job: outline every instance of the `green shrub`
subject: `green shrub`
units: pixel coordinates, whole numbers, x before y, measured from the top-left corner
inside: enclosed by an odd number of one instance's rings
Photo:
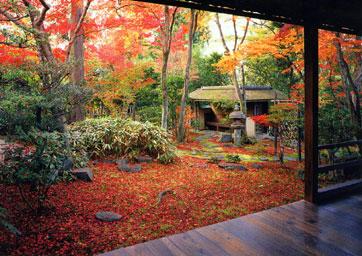
[[[226,157],[226,162],[233,163],[239,163],[241,160],[242,159],[238,156],[240,155],[235,155],[227,154]]]
[[[191,122],[191,127],[196,130],[199,130],[201,126],[201,124],[200,120],[196,119],[192,119]]]
[[[60,173],[63,173],[65,166],[65,162],[68,158],[67,156],[66,143],[63,134],[56,132],[49,133],[32,130],[23,139],[31,146],[18,145],[12,145],[5,149],[4,156],[4,162],[0,164],[0,183],[9,184],[17,186],[20,192],[22,199],[27,206],[37,214],[41,212],[47,199],[47,195],[50,187],[57,181]]]
[[[131,159],[140,154],[147,154],[163,163],[171,162],[175,156],[175,148],[170,139],[168,133],[161,128],[148,122],[142,123],[135,121],[106,117],[108,118],[88,119],[74,124],[69,127],[70,139],[70,143],[74,152],[87,152],[90,157],[102,157],[111,155],[118,156],[125,156]]]
[[[137,109],[137,113],[141,122],[149,122],[153,124],[157,125],[161,123],[161,108],[158,106],[150,106],[146,107],[143,107],[139,109]]]

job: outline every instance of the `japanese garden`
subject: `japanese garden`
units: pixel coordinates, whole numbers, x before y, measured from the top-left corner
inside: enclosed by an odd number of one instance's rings
[[[189,234],[191,240],[183,240],[189,247],[222,239],[201,229],[217,223],[228,223],[244,216],[278,240],[277,230],[283,230],[283,225],[270,227],[248,216],[267,210],[276,211],[279,219],[288,217],[275,210],[296,203],[314,203],[332,191],[360,186],[362,182],[362,121],[361,110],[362,76],[362,31],[338,29],[316,25],[316,31],[292,18],[288,20],[246,11],[238,13],[238,9],[187,1],[78,0],[0,0],[0,255],[95,255],[129,247],[128,254],[108,254],[112,255],[265,255],[258,245],[251,244],[255,254],[243,253],[238,246],[213,249],[197,248],[199,254],[187,250],[174,241],[163,254],[154,251],[156,242],[147,249],[142,243],[179,234]],[[361,233],[352,233],[348,245],[336,243],[335,255],[341,252],[357,255],[362,249],[354,235],[362,237]],[[362,196],[351,199],[350,225],[361,224]],[[310,255],[324,254],[302,246],[295,250]],[[329,212],[331,223],[338,223],[337,218]],[[334,244],[331,234],[322,241]],[[192,236],[195,229],[202,238]],[[293,229],[301,228],[296,220]],[[243,241],[240,234],[232,232]],[[321,246],[327,256],[329,251]]]

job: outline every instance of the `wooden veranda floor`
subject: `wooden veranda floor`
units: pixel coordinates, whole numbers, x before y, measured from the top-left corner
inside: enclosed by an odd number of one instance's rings
[[[103,254],[107,256],[140,255],[160,256],[165,255],[290,255],[362,255],[362,192],[340,200],[317,206],[304,201],[297,202],[279,207],[248,215],[235,219],[189,231],[185,233],[174,235],[124,248]]]

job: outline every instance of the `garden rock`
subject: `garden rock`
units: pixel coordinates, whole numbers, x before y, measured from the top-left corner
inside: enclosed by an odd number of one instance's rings
[[[123,158],[122,159],[116,160],[116,164],[119,165],[127,165],[128,164],[128,160]]]
[[[116,213],[112,212],[105,212],[101,211],[96,213],[96,218],[101,221],[106,222],[111,222],[118,221],[122,219],[122,216]]]
[[[137,162],[142,163],[149,163],[153,161],[152,157],[148,156],[137,156],[136,159]]]
[[[232,136],[231,134],[223,134],[220,139],[220,142],[223,143],[229,143],[233,141]]]
[[[72,158],[69,158],[68,156],[68,158],[64,160],[63,167],[64,170],[67,171],[71,170],[73,167],[73,162]]]
[[[251,165],[253,167],[251,168],[257,169],[261,169],[264,167],[262,165],[255,163]]]
[[[89,168],[82,168],[78,169],[73,169],[71,172],[76,178],[85,181],[93,181],[93,177],[94,177],[92,170]]]
[[[142,169],[141,165],[131,165],[125,164],[121,164],[117,166],[120,171],[131,173],[136,173],[141,171]]]
[[[218,166],[223,169],[227,170],[231,170],[246,171],[247,169],[247,168],[240,164],[232,163],[219,163]]]

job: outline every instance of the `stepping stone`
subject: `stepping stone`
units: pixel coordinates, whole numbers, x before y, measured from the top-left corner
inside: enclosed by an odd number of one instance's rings
[[[118,160],[117,160],[114,162],[118,165],[127,165],[128,164],[128,160],[123,158]]]
[[[102,211],[96,213],[96,219],[97,219],[104,222],[113,222],[118,221],[122,219],[122,216],[116,213],[107,211],[104,212]]]
[[[149,163],[153,161],[152,157],[148,156],[137,156],[136,159],[137,162],[142,163]]]
[[[88,168],[85,168],[73,169],[71,172],[77,179],[90,182],[93,181],[93,177],[94,177],[93,173],[91,169],[87,167]]]
[[[132,173],[136,173],[141,171],[142,169],[141,165],[135,165],[122,164],[118,165],[118,170],[125,172]]]
[[[256,163],[253,163],[251,166],[252,168],[257,169],[262,169],[263,167],[264,166]]]
[[[227,170],[231,170],[246,171],[247,169],[247,168],[240,164],[232,163],[219,163],[218,166],[223,169]]]
[[[264,157],[260,157],[259,160],[262,161],[269,161],[269,159]]]
[[[220,142],[223,143],[229,143],[233,141],[232,136],[231,134],[223,134],[220,139]]]

